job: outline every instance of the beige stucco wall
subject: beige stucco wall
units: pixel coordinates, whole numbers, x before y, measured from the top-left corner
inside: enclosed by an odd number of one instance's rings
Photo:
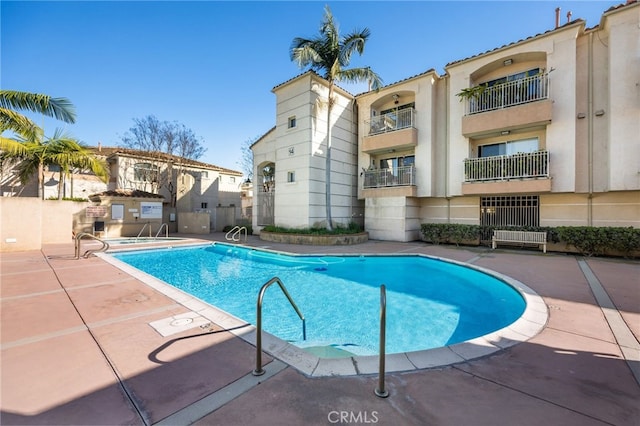
[[[73,216],[86,207],[88,203],[51,200],[44,200],[28,197],[0,197],[0,251],[12,251],[39,250],[43,244],[56,243],[67,243],[72,241],[73,221]]]
[[[177,217],[178,221],[178,228],[180,233],[199,234],[206,234],[210,233],[210,218],[208,213],[179,212]]]

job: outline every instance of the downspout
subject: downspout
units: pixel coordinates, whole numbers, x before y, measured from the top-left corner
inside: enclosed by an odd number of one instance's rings
[[[449,128],[450,106],[449,98],[450,86],[450,74],[445,80],[445,197],[447,201],[447,223],[451,223],[451,200],[449,194],[449,169],[450,145],[450,132]]]
[[[593,129],[594,125],[593,120],[593,98],[594,94],[593,81],[593,32],[590,31],[588,41],[588,105],[587,109],[588,125],[588,133],[587,137],[588,147],[588,188],[587,211],[587,226],[593,226]]]

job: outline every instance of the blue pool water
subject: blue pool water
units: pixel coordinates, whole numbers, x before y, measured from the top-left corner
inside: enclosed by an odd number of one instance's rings
[[[292,256],[222,244],[205,246],[140,251],[112,254],[118,259],[162,280],[231,314],[255,325],[257,296],[262,285],[275,276],[279,277],[306,318],[307,339],[303,342],[301,321],[278,287],[273,286],[266,292],[263,303],[263,329],[300,347],[332,347],[358,355],[377,355],[379,346],[380,284],[386,285],[387,317],[387,353],[407,352],[445,346],[478,337],[505,327],[521,316],[525,308],[524,298],[514,289],[496,278],[476,270],[434,259],[416,256]]]

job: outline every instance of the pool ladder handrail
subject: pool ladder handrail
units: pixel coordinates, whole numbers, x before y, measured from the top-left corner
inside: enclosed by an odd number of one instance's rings
[[[105,241],[97,237],[90,233],[85,232],[81,232],[75,236],[75,260],[80,258],[81,245],[81,241],[84,237],[89,238],[99,241],[104,245],[102,247],[96,250],[91,250],[93,249],[88,250],[83,254],[83,258],[88,258],[92,254],[98,252],[106,252],[110,248],[109,244]]]
[[[239,227],[241,226],[236,226],[226,233],[225,238],[228,242],[229,241],[239,242],[242,235],[242,232],[244,232],[244,239],[246,243],[248,236],[248,232],[246,227],[245,226]]]
[[[277,277],[274,277],[263,285],[259,293],[257,301],[256,342],[256,367],[252,373],[255,376],[263,375],[265,371],[262,367],[262,308],[263,298],[266,291],[272,284],[277,283],[302,321],[303,335],[303,340],[306,340],[306,321],[300,310],[291,297],[281,280]]]
[[[166,223],[162,223],[155,236],[155,238],[158,238],[163,228],[165,229],[165,238],[168,238],[168,224]]]
[[[151,237],[151,222],[146,222],[138,234],[137,233],[136,240],[139,238],[147,226],[149,226],[149,237]]]
[[[382,398],[385,398],[389,396],[389,392],[385,388],[385,367],[386,345],[386,288],[383,283],[380,288],[380,337],[379,360],[379,377],[378,386],[374,391],[375,395]]]

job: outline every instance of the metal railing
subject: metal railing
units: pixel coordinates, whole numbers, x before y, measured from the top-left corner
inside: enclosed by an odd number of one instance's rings
[[[93,235],[85,232],[80,232],[82,233],[77,234],[75,238],[75,259],[80,259],[81,243],[81,239],[88,238],[96,240],[104,244],[98,249],[92,249],[88,250],[83,254],[82,258],[88,258],[92,254],[98,252],[106,252],[110,247],[108,243]]]
[[[302,321],[303,340],[306,340],[306,322],[304,317],[300,310],[291,297],[281,280],[277,277],[274,277],[263,285],[259,293],[257,301],[256,342],[256,367],[252,373],[255,376],[263,375],[265,371],[262,367],[262,308],[263,298],[266,291],[272,284],[277,283],[284,294]]]
[[[158,238],[163,228],[165,229],[165,238],[168,238],[168,224],[166,223],[162,223],[155,236],[155,238]]]
[[[137,233],[136,239],[140,237],[144,231],[147,226],[149,227],[149,237],[151,237],[151,224],[150,222],[146,222],[138,234]]]
[[[226,233],[225,238],[228,241],[232,241],[236,242],[240,241],[241,237],[244,232],[244,236],[245,244],[248,238],[248,232],[246,227],[244,227],[236,226]]]
[[[415,108],[406,108],[400,110],[373,117],[364,123],[369,124],[369,135],[374,135],[414,127],[415,119]]]
[[[488,157],[474,158],[468,158],[464,160],[464,182],[507,180],[511,179],[549,177],[549,152],[545,150],[541,150],[533,153],[522,153],[511,155],[504,155]]]
[[[513,106],[549,98],[549,78],[548,73],[545,73],[508,82],[481,89],[474,95],[466,100],[466,113],[467,115],[505,108]]]
[[[368,170],[364,171],[364,183],[363,188],[395,187],[396,186],[411,186],[415,185],[415,168],[412,164],[411,166],[403,166],[392,169],[382,169]]]
[[[386,350],[386,288],[384,284],[380,288],[380,338],[379,361],[379,379],[378,386],[374,391],[375,395],[382,398],[385,398],[389,396],[389,392],[385,388],[385,372]]]

